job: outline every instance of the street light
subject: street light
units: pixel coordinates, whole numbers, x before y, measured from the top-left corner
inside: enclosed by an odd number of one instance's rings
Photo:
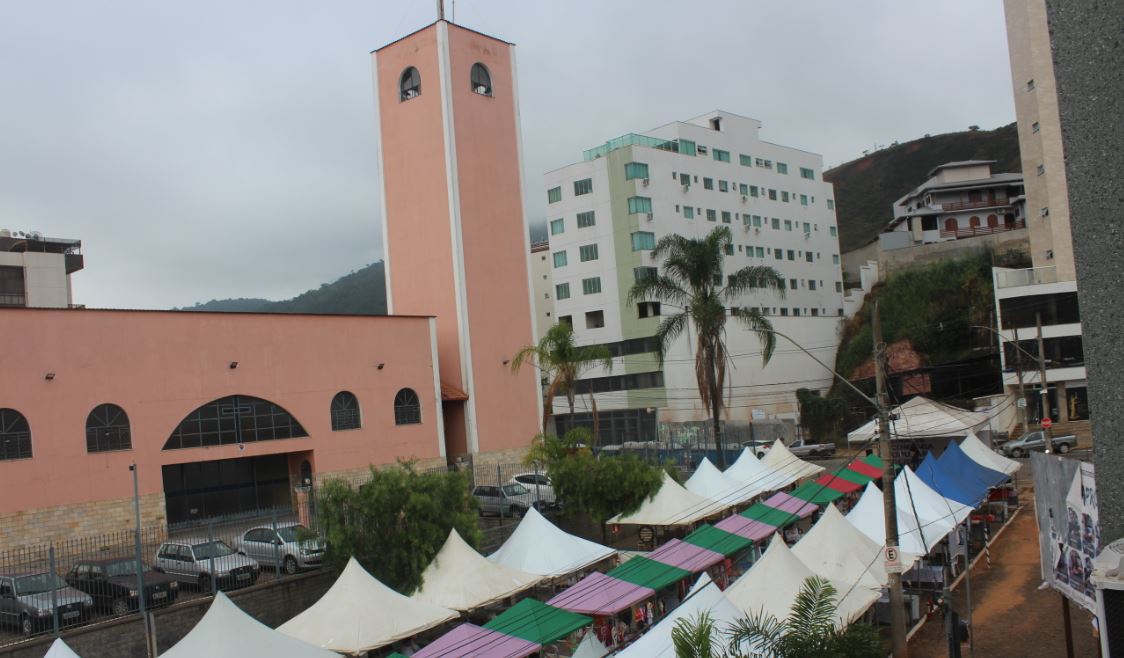
[[[129,465],[129,469],[132,473],[134,494],[135,528],[134,532],[135,540],[135,565],[138,587],[138,600],[139,610],[144,628],[146,643],[146,649],[149,656],[155,656],[154,644],[146,611],[144,576],[144,567],[142,557],[141,528],[141,519],[137,465],[134,463]]]

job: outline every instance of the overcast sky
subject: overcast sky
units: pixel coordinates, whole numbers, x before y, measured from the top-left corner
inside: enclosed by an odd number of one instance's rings
[[[0,227],[82,240],[87,269],[73,276],[76,302],[98,307],[163,308],[228,297],[286,298],[355,270],[383,255],[369,51],[434,20],[437,0],[110,2],[97,0],[0,2]],[[542,173],[580,159],[581,151],[615,136],[720,109],[760,119],[763,139],[823,154],[827,165],[848,161],[876,145],[980,125],[989,129],[1015,120],[1001,0],[834,0],[810,1],[457,0],[456,22],[516,43],[528,211],[533,222],[543,217]]]

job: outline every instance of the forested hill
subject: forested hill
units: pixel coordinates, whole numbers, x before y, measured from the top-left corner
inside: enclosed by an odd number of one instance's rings
[[[287,300],[277,301],[255,298],[245,298],[213,300],[179,310],[219,312],[249,312],[355,314],[360,315],[386,315],[386,305],[384,265],[381,260],[356,271]]]
[[[894,201],[922,183],[931,169],[946,162],[978,159],[998,161],[992,168],[993,173],[1021,172],[1021,167],[1016,124],[1012,123],[990,131],[977,130],[928,136],[882,149],[824,172],[824,180],[834,184],[837,219],[841,251],[846,252],[872,242],[891,219],[891,207]]]

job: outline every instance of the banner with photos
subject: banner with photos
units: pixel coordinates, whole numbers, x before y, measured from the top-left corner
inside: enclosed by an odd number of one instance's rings
[[[1075,603],[1095,613],[1096,607],[1095,590],[1090,578],[1094,560],[1099,550],[1101,538],[1093,464],[1050,454],[1032,453],[1032,464],[1035,489],[1035,507],[1039,533],[1040,559],[1043,579]]]

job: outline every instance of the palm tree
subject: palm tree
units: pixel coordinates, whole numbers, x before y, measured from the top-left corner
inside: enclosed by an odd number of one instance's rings
[[[725,469],[726,463],[721,434],[720,415],[723,407],[722,394],[726,381],[726,368],[730,360],[725,345],[727,317],[734,317],[741,324],[757,334],[762,344],[763,364],[768,362],[776,348],[772,324],[755,308],[736,306],[749,293],[760,288],[784,293],[784,280],[779,272],[768,266],[746,266],[727,276],[723,286],[723,263],[727,248],[733,243],[729,227],[719,226],[701,239],[672,234],[660,239],[653,253],[654,257],[663,259],[661,274],[636,282],[629,294],[629,301],[655,300],[679,309],[678,313],[664,316],[656,331],[659,347],[658,356],[661,363],[676,338],[693,326],[695,331],[695,370],[698,389],[702,403],[710,409],[719,467]]]
[[[783,621],[762,612],[733,622],[726,630],[729,648],[721,655],[714,651],[714,622],[705,611],[693,619],[680,619],[671,633],[677,658],[740,658],[745,650],[752,650],[752,655],[763,655],[778,658],[879,658],[885,654],[878,630],[866,624],[852,624],[840,629],[835,622],[837,611],[836,590],[828,581],[818,576],[812,576],[805,580],[793,604],[788,618]]]
[[[611,353],[604,345],[576,346],[572,328],[569,324],[560,323],[552,326],[537,344],[523,347],[514,356],[511,363],[512,372],[517,373],[524,363],[533,363],[548,381],[547,388],[544,394],[543,433],[550,433],[549,425],[553,412],[554,396],[565,395],[568,401],[571,418],[574,414],[575,398],[578,393],[577,383],[583,373],[598,365],[610,371],[612,366]],[[598,425],[598,415],[591,384],[588,388],[593,416],[593,441],[597,441]]]

